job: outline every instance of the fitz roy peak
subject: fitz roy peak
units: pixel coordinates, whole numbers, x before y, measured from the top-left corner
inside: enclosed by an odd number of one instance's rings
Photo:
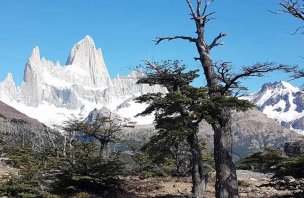
[[[100,87],[106,88],[109,86],[111,81],[110,78],[108,71],[104,62],[102,52],[100,48],[97,51],[93,40],[90,36],[86,36],[83,40],[76,44],[72,49],[68,59],[66,65],[77,65],[82,69],[87,72],[88,72],[90,78],[89,83],[90,81],[94,87],[98,88],[102,88]]]
[[[137,113],[145,107],[138,108],[139,104],[135,104],[131,107],[129,103],[126,105],[122,105],[133,98],[144,93],[153,92],[166,92],[164,88],[159,86],[139,85],[135,83],[142,74],[134,71],[127,76],[123,77],[118,76],[112,80],[111,79],[104,61],[101,49],[96,49],[94,41],[90,36],[86,36],[83,40],[74,45],[64,66],[59,63],[55,63],[40,56],[40,51],[38,47],[34,48],[31,55],[26,64],[24,72],[24,80],[20,86],[16,86],[12,74],[8,74],[7,78],[0,84],[0,100],[15,108],[21,112],[50,126],[54,124],[59,124],[68,119],[71,114],[85,116],[95,108],[101,108],[106,107],[115,112],[121,112],[125,117],[136,120],[141,118],[131,118]],[[143,124],[147,124],[142,120]]]

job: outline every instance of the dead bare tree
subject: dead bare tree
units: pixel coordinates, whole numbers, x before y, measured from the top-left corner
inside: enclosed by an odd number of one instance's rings
[[[279,14],[288,14],[304,22],[304,0],[286,0],[281,2],[280,1],[280,5],[282,9],[276,11],[272,11],[272,13]],[[298,27],[294,33],[292,34],[296,34],[300,29],[304,28],[304,25]]]
[[[264,73],[273,71],[279,69],[288,70],[285,65],[277,65],[273,63],[256,64],[256,65],[249,67],[244,67],[241,72],[237,73],[232,72],[229,64],[224,64],[218,65],[213,63],[210,52],[216,47],[225,44],[220,40],[228,34],[221,31],[208,45],[206,38],[206,24],[211,20],[215,12],[208,12],[209,5],[215,0],[204,1],[200,0],[196,0],[196,6],[189,0],[185,0],[190,10],[191,20],[194,21],[196,29],[195,36],[178,36],[158,37],[154,40],[157,45],[163,41],[168,41],[180,39],[195,44],[199,56],[194,58],[195,60],[199,61],[204,72],[205,77],[210,98],[216,99],[223,96],[231,97],[232,92],[238,89],[244,89],[239,85],[239,80],[247,77],[256,76],[260,77]],[[220,109],[219,115],[215,116],[214,121],[210,123],[214,131],[214,153],[216,169],[216,184],[215,186],[217,198],[234,198],[239,197],[238,192],[238,185],[235,165],[234,165],[232,157],[232,132],[230,127],[231,125],[231,107],[227,106]]]

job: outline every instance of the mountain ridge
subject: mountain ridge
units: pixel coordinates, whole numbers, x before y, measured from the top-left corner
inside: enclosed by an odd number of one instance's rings
[[[72,48],[66,65],[61,65],[41,57],[39,47],[35,47],[26,63],[24,73],[24,80],[19,87],[16,85],[11,74],[0,84],[0,100],[22,112],[50,126],[54,124],[60,124],[72,116],[70,114],[86,116],[92,109],[105,107],[109,108],[113,111],[118,111],[118,108],[124,101],[149,92],[164,92],[167,90],[159,85],[152,86],[141,84],[136,84],[137,80],[142,74],[134,71],[130,74],[124,77],[117,76],[114,80],[110,78],[102,53],[101,49],[96,49],[94,41],[90,36],[86,36],[85,38],[75,44]]]
[[[247,99],[253,103],[256,104],[258,109],[265,114],[270,118],[277,120],[280,124],[286,128],[289,128],[296,131],[300,133],[304,133],[304,92],[300,88],[296,87],[289,83],[285,81],[279,81],[272,83],[265,83],[260,90],[249,96]]]
[[[25,65],[24,76],[24,80],[20,86],[16,86],[12,74],[9,73],[4,81],[0,83],[0,100],[22,112],[50,126],[60,124],[69,119],[73,115],[85,117],[94,109],[101,109],[105,107],[116,113],[120,116],[144,125],[153,123],[153,116],[147,117],[133,117],[147,106],[144,104],[138,104],[131,100],[145,93],[167,92],[165,88],[157,85],[151,86],[144,84],[136,84],[137,81],[143,74],[137,71],[132,71],[129,75],[122,77],[118,75],[113,79],[110,78],[102,53],[102,49],[96,49],[94,41],[91,36],[87,36],[72,47],[66,65],[61,65],[41,57],[40,50],[38,46],[33,49],[31,54]],[[276,120],[283,126],[304,134],[304,92],[287,82],[283,81],[271,83],[265,83],[260,90],[242,99],[247,99],[257,105],[257,108],[269,117]]]

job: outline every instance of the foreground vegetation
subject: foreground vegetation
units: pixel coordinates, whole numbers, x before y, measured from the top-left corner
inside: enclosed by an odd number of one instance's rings
[[[255,153],[251,155],[246,157],[242,160],[238,166],[239,170],[240,169],[254,170],[262,172],[271,172],[275,173],[274,177],[282,178],[285,176],[291,176],[295,178],[304,178],[304,153],[300,153],[297,155],[289,156],[279,149],[275,148],[268,147],[262,152]]]
[[[123,174],[124,169],[124,165],[119,159],[119,154],[113,153],[106,156],[100,155],[100,146],[93,140],[87,140],[91,136],[87,134],[77,135],[76,127],[75,130],[66,130],[70,133],[65,136],[55,133],[53,137],[58,141],[54,142],[54,139],[45,139],[45,141],[50,141],[55,144],[43,145],[38,146],[29,141],[23,142],[19,144],[8,141],[10,137],[5,137],[7,141],[2,141],[1,145],[3,154],[7,158],[6,163],[18,169],[20,174],[7,178],[1,183],[0,190],[0,196],[17,197],[44,197],[71,196],[80,193],[93,193],[99,195],[106,196],[119,190],[121,181],[118,176]],[[72,125],[68,125],[68,128],[75,127]],[[88,124],[87,127],[92,126]]]
[[[164,140],[158,137],[171,134],[157,134],[146,144],[142,145],[138,142],[118,140],[117,134],[121,131],[119,124],[109,124],[109,117],[103,117],[91,123],[87,123],[80,121],[73,121],[66,124],[64,135],[50,131],[41,131],[48,134],[43,141],[47,144],[40,144],[30,141],[26,136],[18,142],[15,137],[8,134],[2,135],[1,148],[6,164],[17,169],[19,173],[0,179],[0,196],[15,197],[88,197],[92,196],[105,197],[124,197],[128,195],[135,197],[139,194],[157,195],[160,188],[164,188],[166,192],[178,195],[182,193],[191,194],[191,157],[191,149],[185,141],[175,142],[177,136],[167,136],[167,140],[175,144],[163,143],[158,142]],[[292,153],[287,157],[282,151],[272,148],[266,148],[264,152],[252,154],[243,160],[239,168],[265,172],[275,172],[277,178],[283,178],[288,175],[297,178],[303,178],[303,156]],[[209,168],[210,175],[205,195],[210,198],[214,192],[212,186],[215,182],[214,167],[213,155],[205,150],[205,143],[199,142],[204,162]],[[250,193],[250,188],[257,188],[262,184],[266,185],[266,183],[252,183],[250,179],[239,180],[240,193]],[[111,150],[101,152],[101,148],[106,149],[110,142],[123,144],[130,149],[126,152],[118,153]],[[271,193],[271,188],[266,187],[263,193]],[[255,175],[254,171],[247,174]],[[281,194],[289,193],[282,190]],[[16,141],[9,141],[12,137]],[[103,145],[99,142],[108,142]],[[99,140],[93,137],[98,136]],[[112,133],[114,128],[116,132]],[[159,145],[156,149],[155,145]]]

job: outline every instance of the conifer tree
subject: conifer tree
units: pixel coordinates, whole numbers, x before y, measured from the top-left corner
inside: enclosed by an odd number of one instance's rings
[[[207,184],[208,176],[208,172],[202,159],[200,143],[197,136],[198,130],[198,125],[201,120],[200,115],[196,115],[196,113],[202,114],[203,113],[196,110],[200,108],[205,104],[200,104],[207,95],[205,89],[195,88],[188,86],[198,76],[197,71],[184,72],[185,66],[181,65],[179,61],[164,61],[162,64],[156,63],[145,62],[146,66],[146,76],[139,80],[137,83],[142,83],[152,85],[158,84],[165,86],[170,93],[164,94],[159,93],[153,94],[146,94],[137,98],[137,102],[143,102],[151,104],[139,115],[147,115],[155,112],[156,129],[158,130],[158,135],[153,137],[150,143],[150,146],[157,146],[160,139],[166,147],[173,147],[178,141],[186,140],[190,146],[191,152],[191,157],[193,189],[193,193],[198,197],[202,197]]]
[[[148,145],[159,149],[163,145],[167,148],[173,147],[175,144],[184,140],[188,142],[191,152],[191,156],[193,192],[196,197],[204,197],[204,193],[208,181],[209,173],[208,164],[203,160],[201,144],[198,137],[199,124],[203,119],[208,121],[209,123],[213,123],[215,119],[220,113],[222,108],[227,106],[239,110],[245,110],[252,106],[249,102],[238,100],[234,97],[223,97],[211,98],[206,87],[195,88],[189,85],[198,75],[198,70],[186,72],[184,72],[186,66],[181,65],[179,61],[165,61],[161,63],[151,62],[146,61],[146,76],[139,80],[138,83],[143,83],[152,85],[159,84],[165,86],[170,93],[164,94],[158,93],[150,94],[146,94],[137,98],[137,102],[143,102],[151,104],[139,115],[155,114],[156,127],[158,134],[152,138]]]
[[[240,91],[246,88],[240,85],[240,80],[245,78],[254,76],[261,77],[264,73],[279,70],[289,71],[287,65],[279,65],[272,63],[259,63],[249,67],[244,67],[238,72],[234,72],[233,67],[228,63],[215,63],[211,57],[211,50],[224,44],[221,40],[223,37],[227,36],[227,33],[221,32],[209,43],[206,39],[206,25],[212,18],[215,12],[208,12],[210,6],[213,0],[208,1],[196,0],[196,6],[193,6],[191,0],[185,0],[190,10],[191,19],[195,25],[195,36],[175,36],[159,37],[154,40],[157,45],[163,41],[180,40],[185,40],[195,45],[195,48],[198,54],[195,58],[200,64],[204,72],[204,76],[207,83],[206,88],[206,92],[209,98],[209,102],[211,101],[215,108],[210,108],[214,112],[211,112],[209,121],[214,131],[214,151],[216,171],[216,184],[215,186],[217,198],[235,197],[239,197],[238,192],[238,186],[235,166],[233,162],[232,153],[232,132],[230,127],[231,125],[231,110],[247,109],[248,107],[247,103],[241,104],[244,103],[231,95],[236,94]]]

